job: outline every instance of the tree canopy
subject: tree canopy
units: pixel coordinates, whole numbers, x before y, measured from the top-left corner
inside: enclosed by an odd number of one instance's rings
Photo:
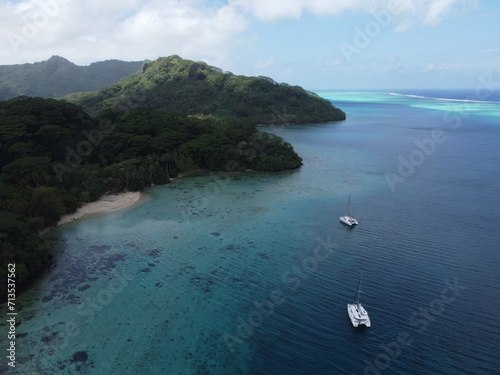
[[[174,55],[145,64],[142,73],[135,74],[99,91],[88,93],[76,93],[65,96],[64,100],[80,105],[90,114],[97,115],[103,111],[115,108],[127,108],[147,106],[151,108],[179,112],[186,115],[213,116],[222,121],[239,122],[258,124],[312,123],[345,120],[345,113],[326,100],[298,86],[291,86],[285,83],[279,84],[268,77],[247,77],[226,72],[205,63],[186,60]]]
[[[7,100],[22,95],[56,98],[73,92],[94,91],[109,85],[140,70],[145,61],[130,62],[111,60],[94,63],[88,66],[78,66],[59,56],[53,56],[46,61],[31,64],[11,65],[0,65],[0,100]]]

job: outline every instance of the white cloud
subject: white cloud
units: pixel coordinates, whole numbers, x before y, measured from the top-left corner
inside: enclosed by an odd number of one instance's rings
[[[420,23],[424,25],[436,25],[447,15],[454,12],[469,11],[478,5],[479,0],[373,0],[369,1],[363,0],[277,0],[273,1],[265,0],[230,0],[231,5],[251,14],[257,18],[266,21],[288,18],[300,18],[302,14],[307,12],[318,15],[332,15],[339,14],[347,10],[362,11],[369,13],[374,13],[386,10],[393,11],[393,15],[397,15],[398,23],[395,27],[397,31],[404,31],[416,23]]]
[[[443,73],[457,73],[463,71],[464,71],[463,66],[460,65],[462,64],[451,64],[447,62],[443,62],[437,63],[428,62],[422,69],[423,74],[424,73],[434,72]]]
[[[173,54],[213,60],[221,59],[228,54],[236,35],[247,28],[247,22],[244,16],[234,7],[222,4],[217,7],[207,6],[203,0],[88,0],[84,2],[76,0],[22,0],[16,3],[0,3],[0,36],[0,60],[3,64],[40,61],[46,59],[55,53],[78,63],[88,63],[98,60],[115,58],[140,60]]]
[[[435,67],[433,63],[430,62],[428,63],[427,64],[423,70],[424,73],[426,73],[434,69],[435,69]]]
[[[277,60],[272,56],[266,59],[260,59],[255,61],[255,68],[260,69],[267,68],[273,66]]]
[[[345,60],[339,57],[334,57],[336,58],[331,59],[325,63],[326,66],[335,67],[340,66],[345,64]]]
[[[269,21],[284,18],[299,18],[305,12],[310,12],[317,15],[338,14],[347,9],[363,9],[367,10],[372,8],[371,3],[364,0],[338,0],[334,1],[330,0],[276,0],[272,1],[266,0],[230,0],[229,4],[253,15],[259,19]]]
[[[401,59],[400,58],[399,56],[393,55],[389,55],[385,57],[385,62],[390,63],[399,63]]]
[[[288,77],[292,75],[296,72],[296,70],[292,68],[289,68],[281,72],[281,76],[284,77]]]
[[[80,64],[84,64],[99,60],[115,58],[131,60],[151,59],[172,54],[178,54],[184,57],[206,60],[214,64],[229,60],[234,46],[248,38],[243,32],[248,30],[252,18],[264,21],[300,18],[305,12],[317,15],[335,15],[349,10],[371,14],[388,9],[396,1],[398,11],[393,14],[391,27],[400,32],[415,25],[435,25],[454,12],[465,12],[476,6],[479,0],[266,0],[90,0],[18,0],[0,2],[0,60],[2,64],[41,61],[56,53]]]
[[[233,8],[229,6],[223,6],[216,9],[202,9],[193,7],[190,3],[172,2],[171,6],[165,6],[165,1],[155,1],[150,3],[119,26],[113,36],[116,41],[116,45],[132,45],[142,51],[143,56],[154,56],[160,54],[177,54],[191,56],[202,56],[221,57],[229,52],[233,36],[246,29],[247,21]]]
[[[426,25],[436,25],[441,22],[444,17],[450,13],[458,11],[469,11],[473,9],[478,6],[478,1],[470,0],[434,0],[430,1],[426,8],[426,11],[423,18],[423,23]]]

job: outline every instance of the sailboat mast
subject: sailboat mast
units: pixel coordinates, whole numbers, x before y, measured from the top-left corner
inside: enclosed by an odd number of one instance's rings
[[[361,273],[360,278],[358,283],[357,294],[357,298],[356,302],[359,306],[360,302],[360,297],[361,291],[360,287],[362,278],[362,274]]]
[[[351,195],[349,194],[348,202],[347,215],[350,216],[350,207]]]

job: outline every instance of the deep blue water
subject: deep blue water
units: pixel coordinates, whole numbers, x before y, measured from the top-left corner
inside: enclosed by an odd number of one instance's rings
[[[497,228],[500,221],[500,97],[494,92],[483,102],[472,101],[475,91],[422,90],[390,92],[319,92],[349,114],[346,122],[266,128],[288,140],[305,161],[303,167],[292,172],[195,175],[148,191],[142,201],[131,208],[70,223],[46,234],[57,255],[57,266],[29,292],[22,296],[18,344],[18,366],[12,374],[319,374],[496,374],[500,365],[500,233]],[[362,301],[373,322],[370,329],[353,329],[347,316],[346,304],[352,301],[361,272],[363,276]],[[361,224],[351,230],[339,222],[351,194],[351,211]]]

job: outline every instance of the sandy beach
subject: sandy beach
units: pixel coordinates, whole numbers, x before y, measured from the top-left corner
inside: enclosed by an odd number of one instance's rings
[[[119,209],[132,205],[139,200],[141,196],[141,192],[125,192],[125,193],[105,195],[101,197],[98,201],[92,202],[85,204],[74,213],[63,216],[57,224],[58,226],[80,218],[89,214],[110,212]]]
[[[124,193],[104,195],[97,201],[92,202],[85,204],[80,208],[76,212],[62,216],[57,225],[58,226],[73,221],[90,214],[109,212],[129,206],[137,202],[141,197],[141,192],[124,192]],[[199,170],[192,170],[187,172],[179,174],[176,178],[171,178],[170,181],[187,176]],[[47,228],[41,232],[42,234],[50,229]]]

